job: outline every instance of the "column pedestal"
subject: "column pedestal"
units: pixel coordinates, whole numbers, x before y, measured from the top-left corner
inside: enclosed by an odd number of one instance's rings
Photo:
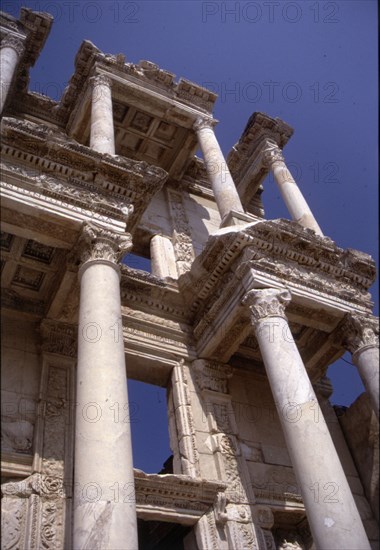
[[[91,226],[85,226],[82,241],[82,264],[78,273],[81,281],[78,344],[77,389],[75,444],[74,524],[73,549],[78,550],[87,548],[106,550],[134,550],[138,549],[136,510],[127,384],[121,315],[118,256],[131,248],[131,238],[122,236],[117,237],[109,232],[95,229]]]
[[[1,41],[0,52],[0,114],[2,113],[15,72],[18,63],[24,51],[24,47],[22,41],[16,37],[8,35]]]
[[[222,221],[222,225],[231,210],[244,213],[244,210],[227,164],[213,130],[212,121],[208,119],[198,119],[194,125],[202,152],[207,172]]]
[[[111,85],[111,81],[106,75],[98,75],[92,78],[92,94],[91,117],[90,147],[99,152],[108,154],[115,155],[115,145],[112,102]]]
[[[283,199],[293,220],[298,222],[302,226],[313,230],[317,235],[324,236],[305,199],[285,163],[284,158],[281,151],[277,145],[268,142],[267,148],[264,152],[264,161],[271,169]]]
[[[294,470],[300,489],[316,547],[321,550],[369,550],[370,546],[348,483],[312,386],[295,343],[292,338],[284,311],[291,298],[288,290],[265,289],[249,291],[242,302],[249,306],[251,313],[251,318],[281,423]]]

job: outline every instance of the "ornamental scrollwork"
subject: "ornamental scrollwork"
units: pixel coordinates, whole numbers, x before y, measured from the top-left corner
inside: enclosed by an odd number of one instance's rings
[[[353,354],[365,347],[379,347],[379,320],[373,317],[369,317],[347,313],[335,331],[335,339]]]
[[[132,246],[132,239],[130,233],[122,234],[117,234],[111,231],[99,227],[94,224],[88,222],[84,224],[77,246],[71,255],[77,257],[82,266],[88,262],[99,260],[107,261],[112,263],[117,264],[121,258],[131,250]]]
[[[270,288],[268,289],[257,289],[249,291],[243,298],[242,304],[248,306],[250,311],[252,324],[255,326],[262,320],[269,317],[282,317],[286,319],[285,311],[286,307],[291,301],[291,295],[288,289],[276,289]]]
[[[203,117],[198,117],[194,123],[193,126],[194,130],[197,132],[203,129],[209,129],[213,130],[213,128],[216,123],[215,119]]]
[[[268,168],[275,162],[284,162],[284,158],[283,154],[281,150],[276,143],[271,142],[266,140],[266,146],[262,153],[262,161],[264,166]]]

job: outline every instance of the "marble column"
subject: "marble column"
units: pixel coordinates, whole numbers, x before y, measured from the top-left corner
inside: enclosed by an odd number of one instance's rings
[[[324,236],[305,199],[290,172],[285,163],[281,149],[274,143],[267,141],[266,148],[263,152],[263,163],[270,168],[273,174],[284,201],[293,220],[297,221],[302,226],[313,230],[317,235]]]
[[[15,72],[18,63],[24,51],[24,46],[22,40],[12,35],[8,34],[2,41],[0,47],[0,114],[2,113]]]
[[[213,120],[199,117],[194,124],[194,126],[202,152],[207,172],[222,221],[224,220],[231,211],[244,213],[244,211],[234,182],[213,130]]]
[[[90,147],[99,152],[108,154],[115,155],[115,144],[112,101],[111,84],[110,78],[102,74],[94,76],[91,80],[92,88],[91,119]]]
[[[75,445],[74,494],[74,525],[73,548],[77,550],[90,548],[94,550],[134,550],[138,549],[136,509],[128,399],[120,297],[120,271],[117,263],[119,258],[131,248],[131,235],[117,235],[86,223],[78,244],[81,263],[79,270],[80,290]]]
[[[345,317],[343,321],[338,327],[338,331],[341,335],[342,345],[352,353],[352,361],[357,368],[369,397],[374,411],[379,420],[379,324],[377,319],[348,313]]]
[[[152,270],[152,274],[158,277],[164,278],[165,277],[178,278],[175,255],[173,245],[169,237],[161,235],[154,235],[150,241],[151,264]]]
[[[261,289],[248,291],[242,302],[249,307],[252,322],[286,441],[288,450],[300,489],[315,545],[320,550],[369,550],[370,546],[358,511],[344,472],[306,370],[290,331],[284,309],[291,299],[290,292],[285,289]]]

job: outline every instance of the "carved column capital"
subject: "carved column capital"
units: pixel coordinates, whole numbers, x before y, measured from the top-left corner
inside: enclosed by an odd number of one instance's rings
[[[100,85],[105,85],[109,87],[113,86],[112,85],[112,81],[111,78],[104,74],[96,74],[90,78],[90,82],[93,88]]]
[[[364,348],[371,347],[379,347],[379,326],[378,319],[371,317],[367,317],[350,313],[347,313],[335,331],[335,339],[353,354],[353,355]]]
[[[7,34],[1,42],[0,49],[5,48],[12,48],[17,53],[19,58],[24,54],[25,48],[23,41],[19,38],[13,35]]]
[[[282,151],[276,143],[267,140],[265,143],[265,146],[262,153],[262,162],[265,167],[270,168],[274,162],[284,162],[285,160]]]
[[[242,301],[243,305],[248,306],[251,314],[251,323],[255,326],[262,320],[271,317],[282,317],[286,320],[285,310],[291,299],[291,295],[288,289],[278,289],[270,288],[268,289],[257,289],[249,291],[244,297]]]
[[[80,275],[87,265],[96,261],[111,264],[116,267],[120,259],[132,249],[132,238],[129,233],[123,234],[117,234],[99,227],[91,223],[87,222],[83,225],[82,232],[76,246],[70,255],[69,262],[73,262],[74,257],[77,265],[79,265]]]
[[[203,129],[209,129],[213,130],[216,123],[215,119],[203,117],[198,117],[195,122],[194,121],[193,127],[196,132]]]

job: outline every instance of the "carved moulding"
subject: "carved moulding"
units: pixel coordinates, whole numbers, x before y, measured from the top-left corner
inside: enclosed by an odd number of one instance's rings
[[[183,202],[183,194],[167,187],[168,200],[173,229],[173,242],[177,268],[179,276],[191,269],[191,266],[195,256],[191,235],[191,229],[188,220]]]
[[[182,473],[188,475],[200,477],[199,453],[197,447],[195,426],[192,409],[188,379],[190,375],[189,369],[185,364],[183,359],[173,369],[172,373],[171,390],[172,412],[175,423],[178,445],[176,446],[179,456],[174,456],[175,460],[179,461]]]
[[[242,279],[252,268],[258,276],[263,273],[263,278],[275,277],[279,284],[290,286],[296,290],[304,290],[337,303],[349,304],[364,310],[370,311],[372,306],[368,290],[375,278],[375,266],[371,257],[361,252],[349,249],[345,250],[338,247],[330,239],[317,236],[313,231],[300,227],[298,223],[285,220],[276,220],[250,223],[239,231],[233,231],[210,236],[204,250],[194,261],[191,271],[179,279],[180,286],[191,303],[194,316],[208,309],[211,300],[224,274],[231,270],[235,273],[236,279]],[[247,246],[249,250],[247,257],[240,256]]]
[[[208,390],[223,393],[228,393],[228,379],[232,377],[233,373],[233,368],[218,362],[200,359],[193,362],[192,367],[195,372],[195,379],[198,385],[201,390]]]
[[[77,357],[77,326],[71,324],[45,319],[41,324],[41,334],[43,343],[42,348],[44,352],[57,354],[75,358]]]
[[[129,229],[134,228],[156,192],[162,187],[168,176],[165,170],[142,161],[136,161],[115,155],[103,155],[86,146],[73,141],[64,133],[45,125],[9,117],[2,117],[2,139],[4,147],[8,146],[16,152],[21,151],[27,154],[30,163],[35,166],[39,163],[44,166],[49,161],[59,164],[70,170],[75,169],[82,173],[90,175],[96,173],[100,188],[106,192],[112,191],[111,195],[124,198],[127,204],[133,205],[133,212],[130,218]]]
[[[2,501],[2,550],[9,550],[19,548],[55,550],[63,547],[64,527],[64,507],[65,489],[61,479],[36,473],[23,480],[6,482],[1,485]]]
[[[189,524],[194,524],[213,504],[218,494],[226,489],[226,484],[216,480],[207,480],[187,475],[177,475],[169,474],[163,475],[147,474],[139,470],[134,470],[137,512],[139,518],[144,519],[169,519],[181,517],[183,521]]]
[[[94,183],[73,177],[63,180],[43,173],[36,175],[20,167],[2,162],[0,167],[4,177],[8,176],[9,182],[2,182],[2,187],[11,191],[16,191],[32,199],[38,199],[45,198],[51,205],[65,207],[75,215],[91,211],[92,216],[108,223],[114,223],[115,219],[127,223],[133,212],[133,207],[128,200],[110,192],[106,193],[96,184],[100,178],[95,178]],[[52,166],[56,169],[61,168],[56,165]],[[7,147],[8,155],[11,148]]]

